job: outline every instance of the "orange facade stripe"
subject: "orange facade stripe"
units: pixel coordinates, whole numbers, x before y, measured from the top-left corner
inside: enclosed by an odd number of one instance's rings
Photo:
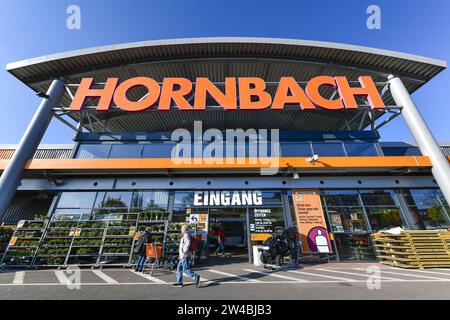
[[[34,159],[27,162],[25,166],[25,170],[103,170],[126,169],[213,169],[236,168],[259,168],[270,167],[270,163],[274,164],[273,159],[263,158],[242,158],[234,159],[233,163],[227,163],[225,159],[219,163],[215,163],[211,161],[213,159],[191,159],[191,163],[176,163],[170,158],[160,158],[142,159],[133,158],[129,159]],[[285,168],[290,167],[306,169],[335,168],[381,168],[404,167],[431,167],[431,163],[428,157],[424,156],[413,156],[381,157],[322,157],[314,163],[307,162],[307,158],[301,157],[283,157],[279,158],[279,168]],[[0,170],[5,168],[10,160],[0,160]]]

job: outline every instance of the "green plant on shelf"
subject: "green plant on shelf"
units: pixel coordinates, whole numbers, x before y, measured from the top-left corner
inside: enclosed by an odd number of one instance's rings
[[[110,229],[107,231],[107,235],[110,236],[129,236],[130,234],[130,230],[128,229],[123,230],[119,229]]]
[[[110,222],[109,223],[109,227],[130,227],[135,225],[137,223],[133,221],[112,221]]]
[[[58,246],[67,246],[71,244],[72,240],[70,239],[49,239],[48,241],[46,238],[44,243],[45,245]]]
[[[61,255],[67,255],[69,248],[41,248],[39,251],[39,255],[43,256],[50,255],[48,256]]]
[[[27,240],[19,239],[14,245],[14,246],[19,247],[37,247],[39,245],[39,241],[31,240]]]
[[[81,237],[102,237],[104,231],[102,230],[92,230],[86,229],[88,230],[82,230],[81,233]]]
[[[42,233],[41,231],[18,231],[13,235],[20,238],[37,238],[41,237]]]
[[[150,242],[153,243],[162,243],[162,242],[164,238],[161,234],[161,236],[157,235],[154,235],[150,236]]]
[[[130,252],[130,248],[122,247],[124,248],[116,248],[112,247],[114,248],[104,248],[103,253],[106,254],[129,254]]]
[[[105,222],[87,221],[83,222],[80,222],[78,226],[78,227],[83,228],[94,228],[92,229],[99,228],[104,228],[105,226]]]
[[[71,221],[52,221],[50,225],[51,228],[68,228],[75,227],[79,224],[77,222]]]
[[[41,221],[46,220],[49,218],[45,215],[35,215],[34,218],[34,220]]]
[[[11,249],[7,251],[7,256],[27,256],[34,255],[35,251],[36,250],[28,249]]]
[[[46,235],[50,237],[65,237],[69,236],[69,230],[49,229],[51,230],[48,230]]]
[[[41,229],[45,227],[45,224],[42,222],[30,221],[26,221],[22,228],[25,229]]]
[[[158,221],[167,220],[170,214],[168,212],[155,209],[156,210],[147,210],[140,213],[140,220],[143,221]]]
[[[72,254],[80,256],[81,255],[93,255],[98,254],[98,248],[74,248],[76,249],[72,249]]]
[[[113,246],[118,246],[122,245],[131,246],[132,242],[132,240],[130,239],[107,239],[104,244],[104,245]]]
[[[102,242],[102,240],[100,239],[75,239],[73,243],[74,246],[79,246],[83,245],[90,246],[100,246]]]
[[[53,265],[62,265],[64,263],[65,259],[61,257],[50,257],[42,260],[46,262],[42,264]]]

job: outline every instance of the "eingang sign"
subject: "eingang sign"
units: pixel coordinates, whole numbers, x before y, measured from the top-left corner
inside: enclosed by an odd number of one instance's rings
[[[309,80],[304,91],[293,77],[282,77],[273,96],[266,90],[266,83],[263,79],[254,77],[229,77],[225,79],[223,91],[207,78],[197,78],[194,84],[191,80],[184,78],[164,78],[161,85],[154,79],[147,77],[134,77],[119,83],[119,78],[108,78],[103,88],[93,88],[93,78],[83,78],[70,106],[70,111],[81,111],[88,98],[98,98],[97,111],[108,111],[113,103],[124,111],[133,112],[144,111],[157,105],[158,110],[165,111],[170,110],[173,101],[179,109],[188,111],[205,110],[208,95],[220,106],[225,110],[261,110],[266,109],[281,110],[287,105],[296,105],[302,110],[314,110],[318,108],[328,110],[357,109],[358,107],[355,97],[364,96],[372,109],[383,109],[385,106],[373,80],[370,76],[359,76],[359,87],[351,86],[347,78],[343,76],[318,76]],[[130,101],[126,94],[135,87],[145,87],[148,93],[141,99],[137,101]],[[335,98],[329,99],[322,96],[319,90],[323,86],[333,87],[338,93]],[[193,103],[188,99],[194,93]]]

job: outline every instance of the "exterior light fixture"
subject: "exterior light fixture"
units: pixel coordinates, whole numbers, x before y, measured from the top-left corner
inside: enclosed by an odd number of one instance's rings
[[[316,154],[311,157],[309,157],[305,160],[310,163],[314,163],[320,159],[319,155]]]

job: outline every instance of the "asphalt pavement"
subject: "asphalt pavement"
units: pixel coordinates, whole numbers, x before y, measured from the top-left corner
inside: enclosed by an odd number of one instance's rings
[[[450,299],[450,269],[408,270],[388,267],[377,264],[324,264],[271,271],[249,264],[242,263],[230,265],[208,266],[194,268],[202,277],[201,287],[197,289],[190,279],[184,278],[184,288],[175,288],[171,285],[176,279],[173,271],[163,269],[154,271],[151,276],[148,269],[144,274],[127,269],[112,269],[108,268],[96,269],[66,270],[4,270],[0,272],[0,299],[86,299],[90,300],[101,299],[143,299],[182,300],[186,299],[203,300],[213,299],[218,300],[284,300],[299,299],[304,300],[339,299]]]

